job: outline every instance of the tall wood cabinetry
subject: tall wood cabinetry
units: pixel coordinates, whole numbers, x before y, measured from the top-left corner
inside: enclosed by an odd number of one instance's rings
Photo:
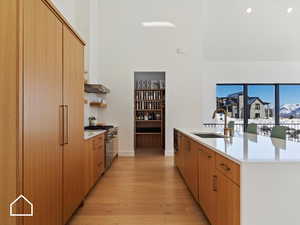
[[[1,158],[9,159],[7,166],[10,170],[10,177],[1,177],[6,186],[2,190],[2,182],[0,182],[0,205],[12,202],[21,193],[34,204],[34,217],[10,218],[8,214],[0,214],[0,221],[7,225],[41,225],[61,225],[69,218],[83,199],[83,151],[83,51],[84,43],[72,30],[66,21],[55,8],[49,0],[11,0],[9,1],[1,1],[0,6],[1,23],[0,30],[1,43],[6,47],[0,53],[1,87],[1,119],[0,126],[5,125],[1,130],[8,130],[10,135],[2,151],[3,136],[1,132],[0,151]],[[25,203],[23,208],[17,208],[17,213],[29,213]]]
[[[42,224],[47,225],[61,224],[61,219],[62,207],[61,203],[62,195],[62,157],[63,147],[60,142],[61,137],[59,132],[61,128],[60,119],[60,107],[63,103],[62,83],[63,73],[62,57],[63,41],[62,37],[63,31],[63,23],[49,9],[42,1],[34,0],[28,0],[24,5],[24,66],[23,64],[24,72],[23,76],[24,82],[23,98],[24,100],[24,129],[23,138],[24,142],[23,153],[23,190],[24,196],[30,200],[34,205],[35,209],[35,216],[24,218],[24,225]]]
[[[84,72],[84,49],[82,43],[68,27],[64,26],[63,33],[63,60],[64,64],[63,69],[63,103],[66,115],[65,128],[65,139],[63,155],[63,221],[66,223],[81,202],[84,196],[84,160],[83,162],[84,154],[84,143],[82,139],[84,133],[83,126],[84,122],[83,120],[84,108],[83,106],[84,80],[83,76]]]
[[[21,140],[20,131],[22,122],[20,121],[21,117],[19,113],[20,107],[23,103],[18,99],[19,85],[19,71],[20,67],[18,63],[19,59],[19,51],[17,44],[19,41],[19,32],[17,28],[18,20],[16,14],[18,10],[18,5],[16,0],[2,1],[0,3],[0,41],[1,45],[0,56],[0,218],[1,224],[10,225],[16,225],[16,218],[9,216],[8,206],[16,197],[20,192],[18,182],[21,182],[18,178],[20,175],[18,170],[21,166],[16,159],[19,157],[19,151],[22,144],[19,140]]]

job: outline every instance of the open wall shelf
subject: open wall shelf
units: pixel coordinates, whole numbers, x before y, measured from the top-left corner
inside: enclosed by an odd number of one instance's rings
[[[95,107],[103,108],[107,108],[107,104],[102,103],[98,102],[90,102],[90,106]]]

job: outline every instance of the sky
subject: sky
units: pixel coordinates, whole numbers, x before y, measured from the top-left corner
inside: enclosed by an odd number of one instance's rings
[[[272,85],[249,85],[248,88],[248,92],[249,96],[254,97],[258,97],[264,101],[267,102],[271,103],[271,107],[275,105],[275,87]],[[280,105],[287,104],[291,104],[300,103],[300,85],[280,85]],[[225,97],[233,93],[239,92],[243,90],[243,86],[241,85],[217,85],[216,91],[218,97]]]

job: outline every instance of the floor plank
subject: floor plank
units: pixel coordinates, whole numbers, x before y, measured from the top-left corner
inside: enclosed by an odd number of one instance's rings
[[[86,200],[84,205],[70,221],[69,225],[207,225],[209,224],[203,215],[201,210],[195,202],[183,182],[178,172],[174,167],[173,162],[173,158],[164,157],[160,154],[152,154],[148,152],[145,154],[139,154],[134,158],[121,158],[117,159],[110,170],[105,174],[92,191]]]

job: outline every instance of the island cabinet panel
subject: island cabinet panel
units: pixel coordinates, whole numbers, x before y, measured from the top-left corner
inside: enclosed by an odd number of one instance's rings
[[[178,131],[177,135],[178,147],[177,152],[175,152],[175,164],[176,166],[183,175],[184,161],[184,153],[183,138],[184,138]]]
[[[240,189],[238,185],[234,183],[228,178],[218,171],[217,172],[217,184],[216,188],[217,194],[217,210],[216,215],[217,213],[217,218],[216,225],[240,225]]]
[[[215,167],[215,153],[208,149],[203,146],[199,145],[198,152],[198,159],[199,163],[198,170],[199,168],[198,175],[199,173],[198,182],[199,202],[202,208],[205,212],[211,224],[216,225],[216,217],[217,195],[217,186],[216,179],[217,179]]]
[[[199,203],[207,217],[212,225],[240,225],[240,166],[232,160],[226,158],[215,151],[190,138],[182,133],[178,132],[181,137],[181,142],[179,150],[176,154],[177,159],[175,160],[177,168],[181,168],[181,163],[180,158],[183,157],[183,169],[182,175],[186,184],[194,197]],[[182,157],[180,154],[180,150],[183,155]]]
[[[187,142],[185,146],[184,157],[184,175],[186,183],[188,187],[193,195],[195,199],[198,199],[198,147],[199,145],[195,142],[191,140],[187,139]]]
[[[34,217],[24,217],[24,225],[58,225],[62,224],[62,158],[63,148],[60,144],[60,106],[62,103],[62,81],[63,77],[62,70],[62,49],[63,43],[62,39],[63,29],[63,24],[49,8],[42,1],[34,0],[26,0],[24,6],[24,110],[24,130],[23,135],[24,141],[23,158],[24,162],[23,167],[23,193],[34,205]]]

